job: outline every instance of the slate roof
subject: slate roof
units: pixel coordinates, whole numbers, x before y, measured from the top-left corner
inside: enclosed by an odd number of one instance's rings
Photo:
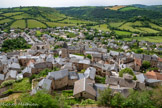
[[[69,75],[67,74],[69,73],[68,70],[59,70],[61,71],[57,71],[48,73],[47,78],[49,79],[53,78],[51,79],[57,80],[61,79]]]
[[[0,80],[3,81],[4,79],[4,74],[0,74]]]
[[[22,71],[23,75],[25,73],[32,73],[31,70],[31,68],[29,67],[27,67],[23,70]]]
[[[151,55],[144,55],[144,60],[150,61],[151,59]]]
[[[11,63],[13,64],[9,64],[9,68],[17,69],[21,69],[20,65],[17,63]]]
[[[119,56],[120,53],[115,51],[110,51],[110,55],[113,56]]]
[[[146,77],[144,76],[145,75],[141,73],[141,74],[136,75],[137,80],[141,83],[144,83],[146,79]]]
[[[38,87],[42,89],[44,89],[48,91],[51,89],[52,80],[47,79],[43,79],[38,83]]]
[[[139,59],[143,59],[143,54],[133,54],[133,57]]]
[[[96,69],[92,67],[91,67],[87,68],[87,69],[84,73],[85,78],[89,78],[93,80],[95,79],[96,71]]]
[[[84,78],[82,79],[81,79],[75,82],[74,87],[73,95],[76,95],[82,92],[86,92],[96,97],[96,92],[92,85],[93,85],[93,81],[89,79]]]
[[[84,73],[78,73],[79,80],[85,78]]]
[[[16,79],[17,73],[18,72],[14,70],[10,70],[6,75],[5,80],[9,78],[9,77],[15,79]]]
[[[69,72],[69,76],[68,74],[69,79],[74,80],[74,79],[78,79],[78,74],[75,72]]]
[[[78,64],[79,63],[86,64],[90,64],[90,60],[88,59],[82,59],[84,60],[79,60]]]

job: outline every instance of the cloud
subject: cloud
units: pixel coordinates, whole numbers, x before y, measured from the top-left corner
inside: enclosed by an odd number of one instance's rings
[[[0,0],[0,7],[9,7],[26,6],[39,6],[56,7],[60,7],[77,6],[102,6],[117,5],[121,5],[138,4],[154,5],[158,5],[162,4],[162,0]]]

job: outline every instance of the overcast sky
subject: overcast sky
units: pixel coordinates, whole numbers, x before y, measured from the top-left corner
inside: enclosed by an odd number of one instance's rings
[[[162,0],[0,0],[0,7],[2,8],[9,7],[26,6],[38,6],[55,7],[61,7],[78,6],[105,6],[116,5],[120,5],[137,4],[154,5],[162,5]]]

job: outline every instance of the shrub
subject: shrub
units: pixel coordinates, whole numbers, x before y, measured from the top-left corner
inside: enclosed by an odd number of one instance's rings
[[[110,102],[112,98],[112,94],[111,96],[112,90],[109,88],[106,89],[102,91],[99,91],[100,95],[97,102],[99,104],[97,105],[104,106],[110,106]]]
[[[59,102],[60,104],[59,99],[54,98],[49,94],[46,93],[42,91],[38,91],[35,95],[32,96],[28,94],[24,94],[20,99],[20,100],[22,103],[37,104],[37,106],[35,107],[40,108],[59,108],[60,107],[59,104]]]
[[[119,73],[119,76],[122,77],[123,77],[123,74],[126,73],[130,74],[130,75],[134,76],[134,74],[132,70],[133,69],[128,68],[124,68],[126,69],[122,69]]]
[[[14,80],[8,80],[4,81],[1,85],[1,87],[5,87],[11,85],[16,81]]]
[[[82,100],[81,103],[81,105],[86,105],[91,104],[95,104],[95,101],[91,99],[85,99],[87,100]]]
[[[151,65],[149,61],[143,61],[142,64],[142,70],[146,70],[146,69],[150,68]]]
[[[87,58],[91,59],[93,57],[89,54],[88,53]]]
[[[3,92],[3,94],[12,94],[13,92],[13,90],[11,89],[6,90],[8,91]]]

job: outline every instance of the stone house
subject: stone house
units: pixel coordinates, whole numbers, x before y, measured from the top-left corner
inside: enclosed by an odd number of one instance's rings
[[[93,80],[95,79],[96,73],[96,69],[92,67],[89,67],[89,69],[88,67],[84,73],[85,78],[87,78]]]
[[[91,57],[92,55],[92,62],[97,62],[101,60],[102,60],[102,54],[100,53],[96,54],[92,54]]]
[[[17,75],[17,71],[15,70],[10,70],[6,75],[5,80],[15,80]]]
[[[67,48],[62,48],[60,52],[59,51],[59,56],[60,54],[61,58],[65,58],[69,57],[69,53]]]
[[[29,67],[24,68],[24,70],[22,70],[23,77],[30,77],[32,75],[32,71],[31,67],[27,66]]]
[[[158,57],[155,55],[153,55],[150,63],[151,63],[151,67],[157,67],[158,61]]]
[[[139,71],[142,65],[143,55],[141,54],[134,54],[134,59],[135,67],[135,71]]]
[[[84,78],[82,79],[81,79],[75,82],[74,87],[73,96],[76,98],[80,98],[81,97],[87,99],[91,99],[95,100],[96,98],[96,92],[94,88],[93,89],[93,84],[94,82],[93,81],[89,79]]]
[[[81,60],[75,59],[71,59],[70,62],[71,62],[76,66],[77,70],[77,71],[81,71],[83,69],[87,69],[90,65],[90,60],[88,59],[79,59]]]
[[[57,89],[55,90],[60,89],[67,87],[68,83],[68,72],[69,74],[68,70],[59,70],[61,71],[57,71],[48,73],[47,77],[45,78],[52,80],[52,89],[54,90]]]
[[[158,62],[157,66],[160,72],[162,73],[162,58],[158,58]]]
[[[10,65],[9,63],[8,66],[9,70],[16,70],[17,72],[21,72],[21,68],[19,63],[12,63],[12,61]]]
[[[0,74],[0,85],[5,79],[5,78],[4,74]]]
[[[49,50],[50,49],[50,45],[43,43],[37,43],[33,45],[31,49],[34,50]]]
[[[69,72],[68,79],[69,77],[68,82],[68,87],[73,87],[76,80],[77,81],[79,79],[78,74],[75,72]]]
[[[49,93],[53,92],[52,91],[51,86],[52,82],[53,81],[45,78],[41,80],[33,90],[32,89],[31,95],[36,94],[37,91],[39,90],[43,90]]]
[[[0,62],[0,73],[4,72],[3,71],[4,66],[3,65],[1,61]]]

